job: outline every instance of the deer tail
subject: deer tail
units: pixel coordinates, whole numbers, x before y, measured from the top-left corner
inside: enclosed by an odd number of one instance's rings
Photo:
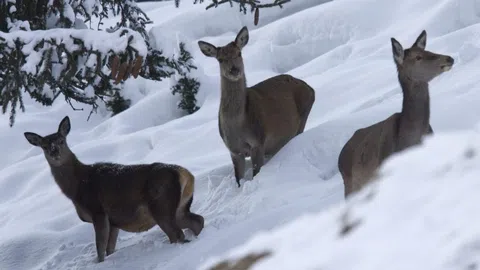
[[[179,207],[184,207],[193,196],[194,190],[194,183],[195,179],[193,175],[190,172],[190,171],[182,167],[178,167],[177,172],[178,170],[179,176],[179,181],[181,188],[181,196],[180,200]]]

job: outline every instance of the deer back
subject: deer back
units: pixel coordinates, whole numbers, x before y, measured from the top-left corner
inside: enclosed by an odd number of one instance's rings
[[[133,206],[144,203],[150,197],[148,186],[149,182],[156,181],[161,181],[164,179],[163,174],[171,172],[160,168],[162,164],[157,163],[149,164],[127,165],[111,163],[97,163],[92,165],[92,169],[89,176],[88,181],[91,182],[91,188],[101,197],[102,203],[107,206],[116,206],[124,204],[126,209],[131,205]]]
[[[262,124],[267,140],[274,136],[279,137],[289,137],[295,135],[302,119],[301,114],[313,103],[315,96],[314,90],[307,84],[303,81],[288,75],[278,75],[252,86],[247,89],[247,112],[250,112],[251,122],[255,124]]]
[[[371,126],[357,130],[348,141],[340,152],[339,159],[339,169],[345,177],[349,178],[350,184],[355,187],[360,187],[367,183],[375,173],[379,165],[389,156],[396,151],[397,145],[398,124],[400,113],[395,113],[388,118]]]

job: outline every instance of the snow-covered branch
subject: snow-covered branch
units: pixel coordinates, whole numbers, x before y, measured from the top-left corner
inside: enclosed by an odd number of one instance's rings
[[[17,107],[24,111],[22,92],[27,92],[32,98],[46,106],[51,105],[55,99],[62,95],[70,105],[72,100],[92,105],[92,111],[96,110],[98,101],[106,102],[107,108],[115,114],[128,108],[128,102],[122,98],[119,91],[123,84],[116,85],[125,80],[131,75],[135,78],[139,75],[147,79],[160,81],[173,75],[177,72],[187,76],[183,69],[188,70],[194,66],[180,59],[176,60],[165,57],[161,51],[153,49],[149,43],[146,27],[151,21],[133,0],[31,0],[27,1],[9,0],[0,0],[0,104],[4,114],[10,105],[10,126],[13,126]],[[112,14],[120,18],[115,26],[101,31],[102,20]],[[198,87],[198,82],[190,78],[189,84],[175,86],[182,91],[187,87]],[[94,17],[98,22],[98,27],[88,27],[86,23],[91,22]]]
[[[113,83],[110,73],[110,64],[114,57],[119,57],[121,63],[131,63],[139,57],[143,59],[147,58],[147,46],[142,36],[137,32],[123,27],[118,31],[111,33],[101,31],[66,29],[60,29],[41,31],[17,31],[10,33],[0,33],[0,102],[4,114],[9,104],[11,108],[10,126],[12,125],[17,106],[24,110],[21,94],[22,90],[28,92],[32,98],[45,105],[51,105],[61,92],[68,101],[72,99],[82,103],[91,104],[96,110],[98,97],[103,100],[114,95],[114,91],[119,90]]]

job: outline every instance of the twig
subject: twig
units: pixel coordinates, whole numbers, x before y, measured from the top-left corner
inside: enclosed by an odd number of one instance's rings
[[[82,109],[75,108],[71,102],[71,99],[70,98],[66,98],[66,100],[74,111],[82,111],[85,109],[81,108]]]
[[[219,1],[215,1],[211,4],[206,7],[207,10],[213,7],[216,7],[222,4],[228,3],[232,4],[233,3],[237,3],[241,5],[241,9],[243,5],[250,5],[251,9],[251,13],[252,12],[256,9],[264,8],[268,8],[278,6],[282,9],[282,5],[291,1],[292,0],[275,0],[274,2],[267,4],[256,4],[260,1],[256,0],[221,0]],[[246,12],[245,8],[243,11]]]

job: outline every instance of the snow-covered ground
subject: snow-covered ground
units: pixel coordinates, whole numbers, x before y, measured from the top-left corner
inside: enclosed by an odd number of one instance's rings
[[[228,254],[233,258],[251,251],[270,250],[272,255],[256,266],[261,269],[386,269],[466,269],[479,260],[475,210],[478,202],[476,178],[480,173],[476,168],[480,143],[474,128],[479,119],[480,25],[480,0],[334,0],[294,0],[281,9],[262,10],[259,25],[253,26],[253,14],[244,15],[228,5],[205,11],[205,5],[194,5],[189,0],[183,0],[179,10],[170,2],[139,4],[155,22],[151,29],[152,40],[168,55],[175,52],[180,41],[185,42],[199,68],[194,74],[202,83],[198,98],[201,109],[193,115],[185,116],[175,107],[179,97],[171,96],[169,81],[157,83],[140,79],[127,81],[126,95],[135,103],[130,109],[112,118],[100,112],[86,121],[90,110],[74,111],[61,98],[49,109],[26,99],[26,113],[18,113],[15,126],[8,128],[8,115],[0,116],[1,131],[0,180],[0,269],[166,269],[171,270],[196,269],[262,232],[271,232]],[[169,244],[166,235],[158,228],[139,234],[121,232],[116,252],[100,264],[96,263],[93,226],[79,220],[71,203],[62,194],[53,180],[41,150],[28,144],[23,135],[26,130],[45,135],[56,131],[59,121],[67,114],[73,122],[68,144],[83,162],[110,161],[129,164],[156,162],[177,163],[190,169],[196,176],[196,189],[193,210],[206,218],[205,228],[198,238],[185,245]],[[237,189],[229,156],[218,133],[217,114],[220,93],[218,63],[200,52],[196,42],[201,39],[219,46],[230,42],[243,25],[249,26],[250,40],[243,53],[249,86],[279,73],[288,73],[307,81],[316,91],[316,100],[304,133],[294,139],[262,168],[255,180],[245,182]],[[426,147],[399,156],[384,168],[385,179],[373,187],[376,195],[366,201],[367,190],[344,205],[343,184],[336,166],[339,151],[355,129],[374,123],[400,110],[402,98],[391,53],[390,36],[409,46],[424,28],[428,34],[427,49],[455,57],[454,68],[431,82],[431,121],[435,134]],[[347,209],[353,221],[359,220],[359,226],[344,237],[339,237],[340,218]],[[465,157],[465,150],[473,149],[472,158]],[[283,264],[278,258],[291,260]]]
[[[380,270],[384,269],[399,270],[409,269],[462,270],[478,269],[480,265],[480,240],[478,206],[478,191],[480,187],[478,179],[480,172],[480,134],[478,130],[469,132],[450,132],[436,135],[436,139],[427,139],[424,147],[411,149],[403,155],[397,155],[385,163],[381,171],[384,179],[369,186],[357,194],[345,204],[338,204],[332,208],[319,214],[306,215],[285,226],[270,232],[258,234],[253,240],[222,257],[210,260],[200,269],[205,270],[225,260],[232,264],[257,256],[266,255],[256,261],[252,270],[298,269],[306,270],[323,269],[359,269]]]

